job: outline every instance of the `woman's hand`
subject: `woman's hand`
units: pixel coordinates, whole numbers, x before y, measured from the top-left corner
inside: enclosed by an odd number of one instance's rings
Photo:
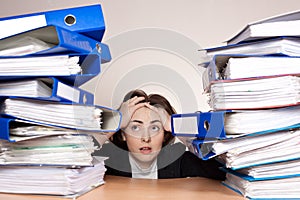
[[[145,103],[139,103],[145,99],[144,97],[137,97],[135,96],[127,101],[122,103],[119,111],[122,113],[122,121],[120,127],[122,129],[126,128],[129,123],[131,118],[132,118],[133,113],[138,109],[148,104],[149,103],[143,102]]]
[[[159,115],[163,125],[165,131],[167,131],[171,132],[171,117],[164,108],[160,107],[156,107],[149,104],[146,104],[146,108],[147,107],[152,110],[156,112]]]

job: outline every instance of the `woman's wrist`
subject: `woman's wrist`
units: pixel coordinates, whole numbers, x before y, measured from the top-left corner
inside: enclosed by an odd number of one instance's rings
[[[92,136],[93,134],[93,136],[101,146],[107,141],[109,140],[109,138],[116,132],[110,132],[106,133],[91,133]]]

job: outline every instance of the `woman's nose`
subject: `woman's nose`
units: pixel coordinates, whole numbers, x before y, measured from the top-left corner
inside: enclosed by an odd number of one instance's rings
[[[151,136],[147,134],[146,134],[141,137],[141,141],[145,143],[150,143],[151,141]]]

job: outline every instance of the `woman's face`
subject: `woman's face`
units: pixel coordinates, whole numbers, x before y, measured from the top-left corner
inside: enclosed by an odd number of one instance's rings
[[[141,167],[146,168],[150,166],[152,162],[157,156],[161,149],[164,137],[164,129],[159,115],[154,111],[146,107],[142,107],[137,110],[133,115],[128,125],[124,130],[128,148],[132,155],[140,165]]]

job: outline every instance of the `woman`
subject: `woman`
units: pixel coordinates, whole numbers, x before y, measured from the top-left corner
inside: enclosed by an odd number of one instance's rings
[[[134,90],[125,95],[123,102],[119,109],[122,114],[122,120],[119,132],[109,134],[111,143],[102,145],[101,155],[110,157],[106,163],[107,170],[106,174],[116,175],[137,178],[147,178],[151,179],[166,178],[172,178],[193,177],[197,176],[223,180],[226,174],[219,170],[220,164],[214,160],[203,161],[190,152],[186,151],[186,147],[181,143],[174,143],[174,137],[171,132],[170,123],[171,116],[175,111],[167,100],[163,96],[156,94],[147,95],[143,90]]]

